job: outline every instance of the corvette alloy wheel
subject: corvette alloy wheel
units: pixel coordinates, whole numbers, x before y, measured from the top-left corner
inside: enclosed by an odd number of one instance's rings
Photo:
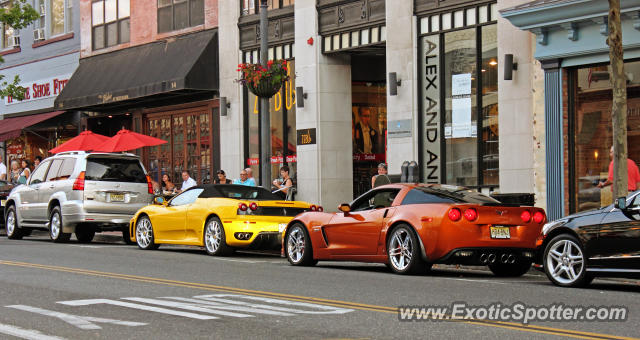
[[[390,245],[389,250],[389,256],[393,267],[398,270],[402,271],[406,269],[410,264],[412,259],[412,253],[414,245],[410,236],[409,231],[403,228],[399,228],[394,231],[392,236]]]
[[[295,224],[288,230],[286,235],[285,254],[288,260],[292,265],[309,266],[317,264],[317,260],[313,259],[313,254],[311,241],[305,227],[298,223]]]

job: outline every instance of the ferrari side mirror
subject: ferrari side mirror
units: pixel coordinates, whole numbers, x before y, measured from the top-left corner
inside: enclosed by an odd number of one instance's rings
[[[626,205],[626,197],[620,197],[616,199],[614,204],[615,208],[622,210],[626,210],[627,206]]]
[[[154,204],[162,205],[166,205],[166,202],[163,197],[161,197],[157,196],[156,198],[155,196],[153,203],[154,201]]]
[[[343,203],[338,206],[338,210],[343,212],[345,213],[349,213],[351,211],[350,206],[350,205],[346,203]]]

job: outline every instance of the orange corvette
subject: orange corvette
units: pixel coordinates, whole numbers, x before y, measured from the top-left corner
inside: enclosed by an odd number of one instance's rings
[[[528,271],[534,259],[537,239],[546,220],[545,212],[541,208],[506,205],[479,192],[456,186],[424,184],[403,184],[380,186],[364,194],[349,204],[340,204],[338,213],[307,212],[297,215],[287,226],[283,240],[283,252],[292,265],[314,265],[320,260],[334,260],[384,263],[395,272],[401,274],[419,273],[429,270],[434,263],[476,265],[487,265],[496,276],[520,276]]]

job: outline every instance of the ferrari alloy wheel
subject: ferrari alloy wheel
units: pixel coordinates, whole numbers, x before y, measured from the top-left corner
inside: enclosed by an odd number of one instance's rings
[[[159,245],[156,244],[154,238],[153,227],[150,220],[148,216],[143,216],[138,219],[136,226],[136,241],[139,248],[144,250],[157,249]]]
[[[49,235],[52,241],[58,243],[69,241],[71,234],[69,233],[64,233],[62,230],[63,222],[62,224],[62,219],[59,206],[55,206],[50,212],[49,225]]]
[[[225,255],[231,252],[233,250],[226,243],[226,236],[221,221],[215,217],[211,217],[207,222],[205,228],[204,237],[204,241],[205,247],[207,254],[212,255]]]
[[[584,286],[590,283],[593,278],[586,273],[586,261],[583,249],[578,241],[574,236],[567,234],[563,234],[555,237],[550,241],[545,249],[543,260],[545,272],[550,280],[555,284],[559,286],[570,287],[577,287]]]
[[[427,266],[420,257],[419,243],[412,229],[406,225],[401,225],[391,231],[391,235],[387,242],[388,261],[393,272],[400,274],[417,274],[426,271]]]
[[[22,229],[18,227],[18,225],[16,213],[15,206],[11,205],[7,211],[5,224],[6,228],[7,236],[10,239],[22,239],[23,235]]]
[[[313,259],[311,242],[305,227],[299,223],[293,225],[287,232],[285,248],[286,256],[289,262],[293,265],[308,266],[315,265],[318,261]]]

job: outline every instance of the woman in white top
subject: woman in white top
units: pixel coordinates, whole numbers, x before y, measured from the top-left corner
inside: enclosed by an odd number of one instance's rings
[[[23,159],[21,163],[22,169],[19,176],[18,182],[21,184],[26,184],[28,177],[29,179],[30,173],[30,161],[26,159]]]

